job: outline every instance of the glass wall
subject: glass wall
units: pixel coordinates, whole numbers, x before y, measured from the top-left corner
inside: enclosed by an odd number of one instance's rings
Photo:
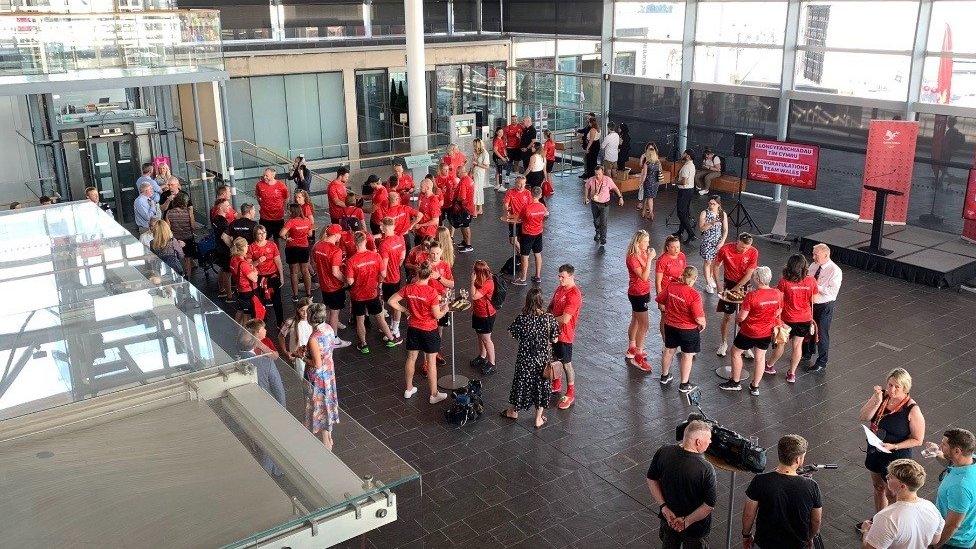
[[[359,0],[330,0],[326,1],[304,0],[286,0],[282,8],[284,28],[284,37],[289,38],[327,38],[360,37],[366,34],[363,16],[363,3]]]
[[[627,123],[633,143],[632,154],[636,155],[644,149],[649,142],[654,142],[667,158],[677,158],[677,141],[679,117],[679,89],[669,87],[620,83],[613,83],[610,88],[610,106],[609,117],[611,121]]]
[[[497,62],[456,65],[445,65],[437,66],[431,84],[431,96],[436,98],[434,109],[435,114],[431,131],[447,134],[449,130],[448,125],[448,117],[453,114],[472,113],[476,115],[476,123],[480,126],[486,125],[494,127],[505,122],[506,76],[502,60]]]
[[[335,117],[336,112],[344,112],[344,92],[341,72],[268,76],[230,79],[227,86],[230,125],[235,139],[249,142],[271,150],[277,155],[290,158],[303,153],[309,161],[346,155],[345,145],[348,141],[344,117]],[[250,147],[243,143],[235,143],[235,165],[244,168],[257,167],[259,162],[253,155],[241,154],[240,149]]]
[[[787,2],[709,2],[700,4],[696,21],[694,79],[701,82],[769,87],[779,86],[782,69],[782,46],[784,42]]]

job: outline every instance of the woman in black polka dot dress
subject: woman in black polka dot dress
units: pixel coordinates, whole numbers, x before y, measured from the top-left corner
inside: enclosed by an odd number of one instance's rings
[[[511,406],[502,412],[502,416],[511,419],[518,419],[518,411],[535,406],[535,427],[540,429],[548,420],[543,414],[544,410],[549,404],[552,388],[552,382],[543,376],[543,370],[552,359],[552,344],[559,334],[559,326],[554,316],[547,311],[539,288],[532,288],[528,293],[523,310],[514,320],[508,331],[518,340],[518,347],[513,381],[509,399]]]

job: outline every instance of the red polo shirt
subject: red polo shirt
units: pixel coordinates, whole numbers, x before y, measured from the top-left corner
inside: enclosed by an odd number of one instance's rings
[[[382,264],[380,255],[375,251],[363,250],[350,257],[346,264],[346,277],[354,280],[350,290],[350,298],[355,301],[366,301],[374,299],[378,296]]]
[[[737,251],[737,242],[728,242],[719,249],[715,259],[716,263],[722,265],[724,269],[724,278],[731,281],[739,282],[745,275],[748,270],[757,266],[759,256],[758,249],[753,246],[751,246],[743,252]]]
[[[260,219],[270,221],[278,221],[284,219],[284,206],[289,194],[288,188],[283,182],[276,180],[272,183],[268,183],[261,179],[257,184],[255,190],[255,196],[260,208]]]
[[[400,290],[401,297],[409,316],[408,321],[408,326],[417,330],[428,331],[436,330],[438,325],[437,320],[433,313],[433,307],[439,303],[441,297],[437,290],[428,284],[410,283]]]
[[[549,305],[549,310],[554,316],[558,317],[566,314],[570,314],[570,321],[565,324],[560,323],[560,330],[558,338],[558,342],[573,343],[575,336],[575,330],[582,304],[582,293],[578,286],[565,287],[560,285],[557,288]]]
[[[701,296],[694,288],[685,284],[677,283],[663,288],[661,293],[656,296],[656,302],[664,307],[663,321],[665,325],[680,329],[693,329],[698,328],[697,319],[705,316]]]
[[[333,267],[337,266],[341,267],[345,257],[344,251],[341,247],[323,240],[315,244],[312,255],[321,288],[323,292],[335,292],[341,289],[345,285],[345,281],[333,276]]]
[[[337,178],[329,183],[327,191],[329,206],[329,213],[333,223],[337,223],[342,215],[342,210],[345,206],[345,202],[348,192],[344,182]]]
[[[680,278],[687,264],[684,252],[680,252],[673,257],[666,253],[659,256],[656,262],[655,269],[655,277],[657,273],[663,273],[661,285],[662,291]]]
[[[522,225],[521,230],[522,234],[529,236],[536,236],[541,234],[544,229],[544,224],[548,211],[544,205],[539,202],[531,202],[524,207],[521,213],[520,218]]]
[[[382,258],[387,261],[387,267],[383,283],[392,284],[400,282],[401,278],[401,267],[404,261],[406,253],[405,239],[402,236],[394,234],[393,236],[383,237],[379,243],[378,250]]]
[[[740,332],[747,337],[754,338],[764,338],[772,336],[773,328],[780,322],[778,313],[783,307],[783,296],[779,290],[772,288],[761,288],[752,291],[747,294],[741,306],[746,313],[745,320],[739,324]]]

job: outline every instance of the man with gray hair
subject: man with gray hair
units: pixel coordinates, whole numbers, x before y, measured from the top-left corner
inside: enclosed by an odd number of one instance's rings
[[[139,185],[139,195],[135,200],[133,205],[135,222],[141,235],[150,231],[151,221],[161,219],[161,214],[158,203],[153,199],[154,191],[152,185],[146,181]]]
[[[711,442],[711,425],[699,420],[693,420],[686,425],[681,444],[661,446],[655,453],[647,474],[647,483],[654,500],[660,507],[659,515],[661,519],[660,534],[663,549],[704,549],[711,524],[711,515],[717,499],[714,467],[702,457]]]
[[[820,243],[813,247],[812,255],[813,261],[808,268],[808,274],[814,277],[817,281],[818,291],[813,300],[813,319],[817,327],[816,334],[803,346],[803,357],[808,361],[816,351],[817,358],[813,365],[807,366],[807,371],[820,372],[827,368],[829,345],[829,334],[835,303],[842,281],[842,271],[830,258],[830,249],[826,244]]]
[[[753,350],[755,354],[755,366],[749,390],[754,397],[759,395],[759,384],[766,369],[765,355],[772,341],[774,328],[780,323],[780,316],[783,305],[783,295],[780,290],[770,287],[772,272],[768,266],[758,266],[753,273],[752,282],[755,288],[746,295],[742,303],[736,319],[739,326],[739,330],[733,342],[731,354],[731,379],[720,385],[720,389],[728,391],[740,391],[739,379],[743,368],[743,355],[745,351]]]

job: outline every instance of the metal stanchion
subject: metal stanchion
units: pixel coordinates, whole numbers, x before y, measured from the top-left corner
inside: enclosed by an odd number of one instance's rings
[[[451,374],[442,376],[438,380],[438,386],[446,390],[454,390],[467,387],[469,380],[466,376],[460,375],[456,373],[455,317],[454,319],[455,307],[453,306],[449,309],[450,321],[451,345]],[[466,290],[461,290],[462,299],[466,300]]]

